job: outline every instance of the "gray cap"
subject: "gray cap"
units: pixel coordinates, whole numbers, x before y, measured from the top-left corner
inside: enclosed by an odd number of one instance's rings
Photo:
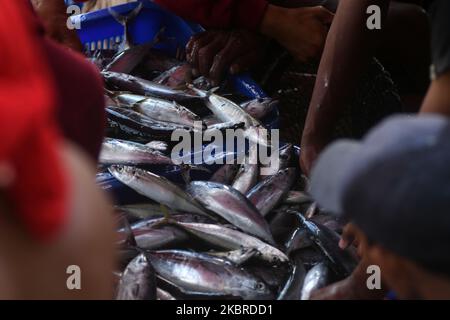
[[[388,119],[375,128],[360,142],[345,140],[338,141],[324,151],[312,171],[310,192],[322,208],[352,221],[362,229],[370,239],[397,253],[432,269],[450,274],[450,183],[450,122],[444,117],[428,115],[419,117],[405,116],[395,116]]]

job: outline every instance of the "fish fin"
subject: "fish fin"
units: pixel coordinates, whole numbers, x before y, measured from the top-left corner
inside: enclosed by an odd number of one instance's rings
[[[125,15],[120,14],[113,9],[112,7],[108,7],[108,11],[115,20],[119,23],[123,25],[127,23],[131,20],[137,17],[138,13],[139,14],[143,7],[143,3],[139,1],[139,3],[129,14]]]

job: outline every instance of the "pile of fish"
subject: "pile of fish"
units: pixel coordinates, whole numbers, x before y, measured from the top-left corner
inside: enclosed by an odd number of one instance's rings
[[[180,61],[166,56],[148,44],[127,49],[103,66],[109,127],[100,158],[100,173],[108,173],[143,197],[143,202],[116,206],[120,226],[117,231],[119,238],[120,268],[117,272],[117,299],[136,300],[157,299],[161,300],[184,299],[267,299],[293,300],[308,299],[313,291],[348,276],[357,264],[357,258],[352,250],[341,250],[338,246],[341,225],[333,217],[321,212],[312,202],[307,193],[307,181],[298,171],[296,148],[288,143],[279,149],[279,168],[271,171],[259,164],[250,163],[201,166],[176,165],[170,155],[173,145],[170,138],[174,130],[183,129],[193,133],[213,129],[243,128],[247,139],[262,146],[270,144],[270,138],[252,134],[250,128],[263,128],[262,120],[274,109],[275,102],[270,99],[246,100],[225,86],[213,92],[205,78],[193,79],[188,66]],[[163,176],[168,167],[178,171],[184,178],[174,182]],[[257,146],[246,151],[246,158],[258,157]],[[202,171],[204,179],[192,179],[191,173],[197,170]]]

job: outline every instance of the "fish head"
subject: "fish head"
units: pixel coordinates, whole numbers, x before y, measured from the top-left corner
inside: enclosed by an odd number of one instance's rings
[[[128,166],[118,165],[114,165],[108,168],[109,172],[117,179],[126,184],[126,183],[131,182],[134,178],[136,174],[138,169],[134,167]]]
[[[249,294],[253,297],[258,297],[258,299],[271,299],[273,298],[273,294],[268,285],[263,282],[262,280],[255,278],[256,279],[242,281],[242,285],[244,288],[248,290]]]

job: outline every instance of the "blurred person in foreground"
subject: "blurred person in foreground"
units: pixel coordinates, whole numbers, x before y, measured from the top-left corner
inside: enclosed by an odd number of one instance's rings
[[[112,296],[112,272],[114,265],[114,236],[111,209],[104,195],[95,185],[93,179],[95,174],[93,162],[77,146],[61,137],[53,109],[57,107],[57,79],[52,71],[42,38],[36,32],[28,2],[20,1],[1,0],[0,39],[2,49],[0,53],[0,106],[0,129],[2,133],[0,144],[0,274],[0,299],[106,299]],[[67,284],[70,275],[67,271],[73,264],[81,269],[81,290],[69,290]]]
[[[328,147],[319,158],[312,172],[311,179],[311,193],[323,208],[338,215],[352,223],[353,234],[363,255],[364,264],[360,265],[359,287],[372,292],[372,298],[377,295],[381,298],[386,290],[393,290],[400,299],[450,299],[450,260],[448,254],[450,247],[450,216],[448,210],[450,206],[450,121],[447,117],[435,115],[424,115],[419,117],[395,116],[385,121],[372,131],[360,142],[349,140],[341,140]],[[361,298],[345,290],[341,283],[315,293],[314,299],[352,299]],[[372,273],[367,272],[369,266],[378,266],[381,273],[382,287],[371,291],[367,285],[367,280]]]
[[[27,0],[18,0],[26,5],[25,10],[29,12],[30,20],[30,25],[43,47],[43,53],[49,64],[50,72],[55,79],[56,105],[55,111],[60,129],[66,138],[83,150],[93,161],[97,161],[105,133],[106,121],[105,105],[103,91],[103,81],[96,67],[88,62],[84,56],[76,51],[81,51],[82,46],[75,30],[68,30],[67,25],[68,17],[64,0],[31,0],[37,15],[33,11]]]
[[[438,114],[448,117],[450,115],[450,21],[448,18],[450,15],[450,2],[445,0],[434,0],[430,9],[432,30],[432,44],[431,42],[433,63],[432,68],[432,82],[427,93],[420,112],[418,116],[427,116],[431,114]],[[366,269],[368,265],[364,248],[360,246],[360,251],[363,258],[359,266],[350,277],[342,281],[320,291],[315,297],[325,299],[356,299],[379,298],[383,297],[384,292],[380,291],[368,291],[365,285],[365,281],[367,276]],[[349,224],[345,228],[340,245],[343,249],[353,243],[359,244],[357,228],[353,224]],[[431,203],[429,208],[424,208],[426,214],[433,208]],[[412,158],[408,161],[414,162],[416,158]],[[369,185],[372,183],[367,181]]]

